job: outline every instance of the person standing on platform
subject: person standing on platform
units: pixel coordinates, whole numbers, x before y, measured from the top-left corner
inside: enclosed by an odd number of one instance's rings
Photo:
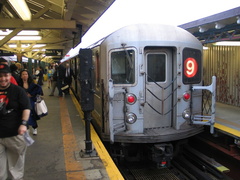
[[[15,64],[17,67],[17,72],[19,76],[20,74],[21,69],[22,71],[22,64],[18,62],[15,63]]]
[[[55,70],[55,67],[53,65],[49,65],[47,72],[48,78],[48,88],[49,90],[51,86],[52,88],[52,77]]]
[[[27,130],[27,125],[30,113],[31,106],[28,98],[24,90],[20,86],[15,85],[10,82],[11,76],[10,68],[5,64],[0,64],[0,102],[1,106],[0,115],[0,179],[5,180],[9,178],[16,180],[22,180],[24,175],[25,154],[26,152],[27,146],[23,136]],[[10,175],[10,177],[7,176]]]
[[[38,78],[37,84],[41,86],[43,85],[43,79],[44,71],[42,67],[40,67],[42,66],[38,67],[36,71],[35,76],[39,77]]]
[[[58,76],[57,78],[58,69],[58,65],[55,65],[55,69],[53,74],[51,78],[51,84],[52,84],[51,88],[51,92],[49,96],[54,96],[54,93],[57,86],[57,80]]]
[[[72,82],[72,78],[76,79],[75,78],[75,76],[73,71],[70,67],[70,64],[67,62],[65,66],[66,67],[65,70],[64,85],[68,85],[69,86],[68,88],[64,90],[65,95],[68,95],[69,94],[69,90],[71,86]]]
[[[41,86],[37,84],[35,84],[31,76],[27,70],[22,70],[20,73],[20,81],[19,86],[23,87],[25,90],[30,100],[31,106],[32,107],[31,110],[30,116],[28,121],[28,125],[32,126],[33,130],[33,135],[37,135],[37,131],[38,125],[37,120],[41,119],[40,118],[36,113],[35,108],[35,104],[38,95],[43,96],[43,92]]]
[[[8,65],[8,61],[3,58],[0,58],[0,64],[3,64]],[[11,75],[10,80],[11,83],[17,85],[18,85],[18,84],[14,77]]]
[[[14,78],[19,85],[20,78],[19,73],[17,71],[18,68],[17,67],[15,64],[11,64],[10,67],[11,73]]]
[[[63,65],[61,63],[58,67],[57,72],[57,85],[59,93],[58,96],[61,97],[63,96],[63,93],[61,89],[64,83],[65,69]]]

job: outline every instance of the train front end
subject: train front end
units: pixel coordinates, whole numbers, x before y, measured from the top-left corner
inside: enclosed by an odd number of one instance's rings
[[[172,155],[172,146],[168,142],[176,141],[190,137],[203,131],[203,124],[197,122],[204,122],[202,108],[202,89],[197,87],[202,87],[202,45],[195,37],[188,32],[177,27],[166,25],[146,25],[142,24],[129,26],[121,29],[108,36],[100,46],[100,76],[103,84],[102,105],[102,136],[103,140],[125,144],[137,143],[154,144],[154,150],[156,155],[160,150],[162,154],[168,154]],[[197,119],[197,114],[200,119]]]

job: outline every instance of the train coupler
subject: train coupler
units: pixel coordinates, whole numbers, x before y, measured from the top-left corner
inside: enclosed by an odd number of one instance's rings
[[[172,144],[168,144],[165,143],[161,144],[155,144],[153,147],[153,149],[152,160],[157,163],[157,167],[160,168],[169,167],[171,163],[170,163],[172,159],[173,155],[173,148]]]

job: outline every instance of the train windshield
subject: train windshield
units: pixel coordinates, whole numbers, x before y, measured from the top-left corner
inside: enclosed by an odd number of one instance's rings
[[[113,81],[114,84],[133,84],[135,81],[135,51],[133,50],[125,50],[121,51],[116,51],[111,53],[111,77]]]

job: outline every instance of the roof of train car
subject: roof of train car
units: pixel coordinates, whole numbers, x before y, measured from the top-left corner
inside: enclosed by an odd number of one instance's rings
[[[23,55],[29,58],[38,59],[43,59],[45,52],[41,51],[32,53],[34,49],[32,46],[36,44],[46,44],[45,49],[53,49],[62,50],[61,55],[65,55],[69,50],[75,46],[80,43],[82,37],[89,29],[99,18],[112,4],[116,0],[80,0],[82,1],[74,0],[61,0],[63,1],[55,0],[25,0],[30,11],[32,15],[31,21],[22,21],[17,14],[14,9],[7,0],[0,0],[0,22],[0,31],[6,31],[9,29],[15,30],[19,32],[22,30],[39,30],[43,40],[35,41],[32,40],[24,41],[9,40],[16,35],[7,36],[0,41],[0,50],[10,51],[16,54],[23,53]],[[28,47],[22,48],[20,44],[28,44]],[[62,57],[55,56],[56,59],[61,59]],[[11,47],[12,43],[13,44],[17,45],[13,48]]]
[[[112,33],[104,39],[103,44],[107,42],[109,44],[113,44],[117,42],[119,43],[118,47],[119,47],[123,46],[120,44],[125,44],[125,42],[127,46],[129,42],[133,43],[134,42],[140,43],[143,39],[144,42],[148,41],[149,43],[152,42],[152,43],[158,41],[156,45],[160,45],[159,43],[161,40],[161,44],[169,46],[172,41],[173,46],[174,45],[178,42],[182,42],[191,43],[199,44],[197,45],[201,46],[200,42],[190,33],[186,31],[181,28],[171,25],[161,24],[132,24],[134,25],[129,25],[122,28]]]
[[[114,48],[118,48],[123,47],[125,43],[128,45],[127,43],[131,43],[132,46],[134,42],[135,43],[138,43],[142,41],[146,42],[147,40],[149,43],[149,45],[164,46],[176,46],[178,42],[186,42],[185,46],[187,44],[192,47],[193,43],[196,48],[202,47],[200,42],[190,33],[189,33],[181,28],[172,25],[160,24],[150,24],[140,23],[138,24],[134,24],[125,26],[113,32],[107,36],[90,45],[86,47],[81,47],[84,48],[88,48],[92,49],[101,45],[102,44],[108,43],[108,47],[111,43],[111,45],[116,44],[114,45],[118,47],[111,47]],[[76,47],[69,52],[67,57],[63,58],[60,62],[64,62],[78,55],[79,51],[81,48],[80,47]],[[157,38],[156,36],[157,33]],[[160,43],[161,40],[161,45]]]

